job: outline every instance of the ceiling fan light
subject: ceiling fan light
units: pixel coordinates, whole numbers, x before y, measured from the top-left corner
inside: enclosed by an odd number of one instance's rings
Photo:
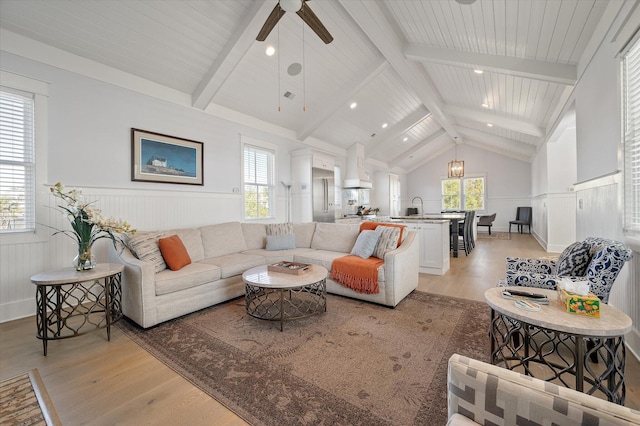
[[[302,0],[280,0],[279,3],[281,8],[286,12],[294,13],[300,10],[302,6]]]

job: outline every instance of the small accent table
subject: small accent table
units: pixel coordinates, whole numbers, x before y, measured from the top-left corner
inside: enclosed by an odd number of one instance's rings
[[[541,306],[540,311],[534,312],[517,308],[513,300],[503,299],[501,292],[512,287],[496,287],[485,291],[485,299],[491,310],[490,338],[491,346],[491,360],[493,364],[502,364],[506,368],[548,381],[558,382],[563,385],[591,395],[598,392],[614,403],[624,405],[626,389],[624,371],[626,359],[624,335],[632,329],[632,321],[625,313],[604,303],[600,305],[601,318],[596,318],[567,313],[557,298],[557,291],[535,288],[528,289],[533,292],[547,295],[550,304]],[[575,379],[570,382],[567,376]]]
[[[280,328],[283,332],[283,322],[303,318],[326,311],[326,285],[327,269],[318,265],[311,265],[310,270],[298,275],[269,271],[266,266],[261,266],[250,269],[242,273],[246,292],[245,297],[247,314],[260,319],[280,322]]]
[[[36,314],[37,330],[36,338],[43,340],[43,353],[47,356],[47,341],[73,337],[86,333],[79,330],[87,324],[95,326],[91,329],[106,328],[107,332],[107,340],[110,340],[110,326],[122,318],[121,299],[122,295],[121,282],[121,274],[125,265],[108,263],[110,264],[98,264],[93,270],[77,271],[73,268],[67,268],[55,271],[40,273],[31,277],[31,282],[37,286],[36,295],[37,310]]]

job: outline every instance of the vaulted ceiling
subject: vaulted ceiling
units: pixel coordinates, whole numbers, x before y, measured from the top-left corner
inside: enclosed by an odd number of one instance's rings
[[[294,13],[286,13],[263,43],[255,38],[278,0],[55,0],[0,0],[1,47],[18,55],[26,38],[96,62],[184,97],[192,107],[278,131],[311,146],[333,147],[342,152],[356,142],[364,144],[366,158],[400,171],[411,171],[454,147],[454,140],[529,162],[560,120],[586,62],[590,59],[615,15],[615,5],[606,0],[477,0],[471,4],[454,0],[314,0],[307,3],[335,39],[327,45]],[[277,49],[274,56],[264,54],[269,45]]]

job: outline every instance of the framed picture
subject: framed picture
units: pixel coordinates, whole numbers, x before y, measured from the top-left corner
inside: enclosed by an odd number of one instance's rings
[[[203,143],[167,135],[132,128],[132,181],[140,181],[199,185],[203,185]]]

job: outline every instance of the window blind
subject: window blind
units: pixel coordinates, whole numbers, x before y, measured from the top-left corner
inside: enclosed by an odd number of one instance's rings
[[[1,88],[0,93],[0,232],[30,231],[35,229],[35,169],[34,146],[34,98],[32,94],[11,89]]]
[[[631,47],[623,56],[623,64],[622,68],[623,76],[623,113],[624,153],[625,219],[624,224],[625,230],[634,233],[640,233],[640,41],[636,40]]]
[[[249,145],[244,145],[243,153],[244,161],[244,187],[245,209],[245,218],[251,219],[264,218],[268,218],[273,216],[272,205],[271,200],[275,191],[273,187],[275,179],[275,164],[274,155],[272,151]]]

